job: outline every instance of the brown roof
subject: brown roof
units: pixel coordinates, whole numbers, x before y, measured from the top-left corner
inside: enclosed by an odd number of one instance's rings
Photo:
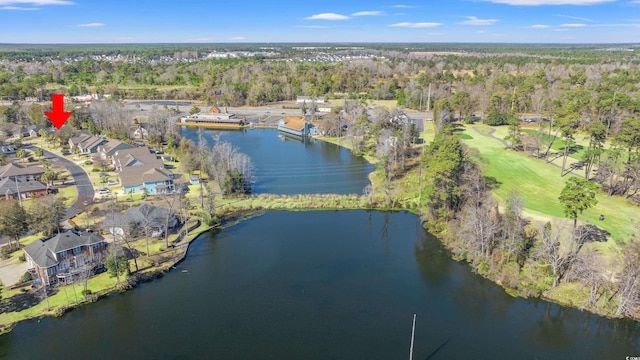
[[[0,168],[0,178],[4,178],[14,176],[34,175],[38,175],[43,174],[46,170],[42,167],[37,165],[33,166],[28,166],[20,165],[16,163],[10,163],[6,165],[1,167]]]
[[[209,113],[221,113],[221,110],[216,106],[214,106],[210,108]]]
[[[296,117],[287,117],[283,119],[284,121],[284,126],[290,129],[296,130],[297,131],[301,131],[303,130],[305,125],[304,121],[300,118]]]

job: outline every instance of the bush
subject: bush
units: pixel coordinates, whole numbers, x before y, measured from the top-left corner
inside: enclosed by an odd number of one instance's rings
[[[21,278],[20,279],[21,282],[26,282],[32,280],[32,277],[30,272],[25,272]]]
[[[24,262],[26,261],[26,259],[24,255],[21,255],[18,257],[19,261]]]
[[[93,163],[91,160],[86,160],[84,163],[84,165],[90,166],[94,164]]]
[[[95,167],[93,168],[92,168],[91,172],[100,172],[101,170],[99,168]]]
[[[87,295],[91,295],[92,293],[93,292],[89,289],[85,290],[87,291],[83,290],[82,289],[82,294],[86,297]]]

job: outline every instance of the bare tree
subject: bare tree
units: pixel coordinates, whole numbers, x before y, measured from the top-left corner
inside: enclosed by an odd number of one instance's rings
[[[595,305],[598,298],[598,294],[601,288],[608,286],[608,280],[605,274],[606,263],[603,257],[595,251],[584,251],[577,256],[567,276],[567,281],[578,281],[589,287],[589,297],[585,305],[591,307]]]

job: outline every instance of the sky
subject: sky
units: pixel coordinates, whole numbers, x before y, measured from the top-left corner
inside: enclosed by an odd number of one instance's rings
[[[242,0],[235,1],[203,0],[0,0],[0,43],[223,43],[314,42],[404,42],[433,43],[450,42],[482,43],[640,43],[640,0],[427,0],[417,1],[351,0],[292,1]]]

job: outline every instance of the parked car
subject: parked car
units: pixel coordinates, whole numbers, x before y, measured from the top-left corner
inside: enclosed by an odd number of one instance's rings
[[[104,195],[105,195],[110,193],[110,190],[105,188],[106,189],[103,189],[99,190],[99,194]]]
[[[116,185],[119,183],[115,181],[108,181],[107,184],[109,186]]]

